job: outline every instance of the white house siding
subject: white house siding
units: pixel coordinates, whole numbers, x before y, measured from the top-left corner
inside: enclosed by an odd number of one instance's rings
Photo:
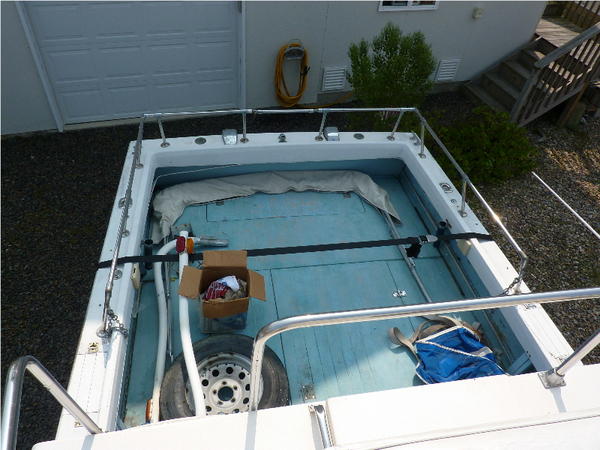
[[[545,7],[545,2],[453,2],[441,0],[436,10],[379,12],[379,1],[359,2],[246,2],[246,24],[247,96],[249,107],[276,105],[272,80],[274,63],[278,48],[293,39],[300,39],[308,50],[311,68],[307,87],[302,103],[315,102],[321,86],[323,66],[350,66],[347,54],[349,45],[363,38],[370,39],[388,22],[396,23],[404,33],[422,31],[431,45],[436,59],[462,59],[455,80],[459,81],[468,80],[530,39]],[[473,19],[473,8],[483,8],[483,15],[478,19]],[[296,89],[296,83],[290,82],[291,89]]]
[[[44,130],[57,128],[45,94],[15,6],[14,2],[1,2],[1,50],[2,54],[1,75],[1,134],[19,133],[37,130]]]
[[[303,103],[316,102],[321,87],[323,66],[349,66],[347,51],[350,44],[364,38],[370,39],[388,22],[397,23],[404,32],[422,31],[432,46],[436,59],[461,59],[455,81],[467,80],[529,40],[544,9],[546,2],[457,2],[441,1],[437,10],[428,11],[378,12],[379,1],[359,2],[245,2],[245,34],[247,107],[275,106],[277,102],[274,94],[273,79],[275,57],[280,46],[293,39],[300,39],[309,52],[311,70]],[[14,4],[10,2],[2,2],[2,134],[57,128],[53,116]],[[483,15],[478,19],[472,19],[473,8],[483,8]],[[290,88],[295,90],[294,78],[290,76]]]

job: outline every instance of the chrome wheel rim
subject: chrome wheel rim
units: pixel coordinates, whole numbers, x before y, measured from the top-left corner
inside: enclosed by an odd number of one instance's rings
[[[242,355],[234,353],[219,353],[197,363],[198,370],[206,408],[207,415],[230,414],[248,411],[250,400],[250,371],[251,363],[250,359]],[[186,400],[191,410],[195,413],[189,379],[186,383]],[[259,388],[259,398],[262,397],[263,386],[262,377]]]

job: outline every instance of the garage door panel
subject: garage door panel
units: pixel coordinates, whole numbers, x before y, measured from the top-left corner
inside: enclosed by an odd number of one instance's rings
[[[113,89],[138,88],[142,88],[147,89],[147,77],[144,75],[134,75],[130,76],[120,76],[108,77],[104,79],[104,85],[108,90]]]
[[[67,81],[63,81],[59,83],[57,83],[56,88],[57,93],[72,93],[88,91],[101,91],[103,86],[102,81],[97,78],[92,78],[88,79],[83,79]]]
[[[190,80],[189,82],[172,83],[159,85],[155,85],[157,99],[162,109],[166,110],[174,108],[180,105],[183,105],[184,109],[188,109],[193,106],[193,98],[184,96],[186,92],[194,92],[193,84]],[[203,99],[195,98],[199,101],[204,103]]]
[[[184,4],[187,2],[169,2],[167,7],[161,2],[149,2],[144,9],[143,31],[150,36],[173,34],[179,34],[184,35],[193,28],[194,13],[191,13],[189,5]]]
[[[195,45],[192,49],[193,56],[196,70],[202,71],[213,70],[222,70],[231,68],[232,64],[231,58],[231,54],[233,50],[231,43],[218,43],[216,44],[203,44]]]
[[[223,30],[235,30],[235,27],[231,23],[227,21],[227,17],[236,14],[238,6],[237,6],[236,2],[207,2],[205,3],[193,2],[192,8],[195,26],[198,31],[208,30],[212,31]]]
[[[137,116],[142,114],[144,111],[148,110],[148,106],[140,108],[140,105],[146,105],[147,89],[144,85],[138,87],[112,88],[107,90],[107,95],[114,98],[109,98],[110,102],[116,105],[119,109],[116,110],[117,113],[126,113]]]
[[[87,30],[89,38],[118,37],[141,37],[142,25],[143,19],[139,15],[139,8],[134,3],[124,2],[104,2],[102,3],[93,3],[80,5],[80,10],[82,15],[82,19],[88,25]]]
[[[143,75],[143,66],[141,66],[140,61],[143,61],[144,55],[141,47],[122,47],[118,48],[106,48],[97,51],[96,60],[101,59],[103,63],[101,70],[102,74],[105,78],[109,77],[138,76]]]
[[[31,21],[35,24],[36,37],[40,46],[54,43],[59,44],[63,41],[81,40],[82,41],[86,39],[85,27],[80,20],[80,13],[79,6],[75,3],[56,3],[52,2],[44,3],[36,3],[34,8],[28,8]]]
[[[27,4],[28,15],[65,123],[74,123],[136,116],[144,112],[218,108],[239,106],[239,59],[238,10],[234,2],[32,2]]]
[[[200,72],[196,74],[196,79],[200,82],[208,82],[225,81],[229,81],[234,82],[236,78],[235,79],[235,74],[228,70],[221,70],[223,71],[215,70],[211,70],[213,71]]]
[[[67,115],[66,117],[73,118],[72,122],[74,123],[78,120],[82,121],[91,120],[99,120],[103,116],[105,112],[102,108],[103,102],[101,90],[91,91],[87,91],[75,92],[68,92],[62,94]]]
[[[58,83],[65,81],[78,81],[84,79],[96,79],[99,75],[95,69],[95,62],[93,56],[88,49],[79,49],[78,50],[56,51],[47,52],[47,68],[51,77]]]
[[[233,107],[236,100],[235,97],[236,87],[232,81],[222,80],[224,81],[213,81],[197,83],[197,87],[198,97],[208,104],[215,108],[220,107]],[[223,102],[225,96],[218,95],[218,92],[226,92],[230,93],[228,102]]]
[[[149,58],[154,59],[153,68],[153,73],[164,73],[179,72],[187,70],[190,71],[190,60],[193,56],[190,50],[190,45],[186,44],[163,44],[159,45],[152,45],[147,48]]]
[[[196,31],[191,34],[193,43],[211,43],[232,42],[236,42],[236,34],[235,30],[233,31],[214,31],[210,32],[204,31]]]
[[[192,89],[192,84],[194,80],[194,74],[190,72],[170,72],[172,73],[155,74],[150,77],[152,86],[163,86],[178,85],[182,86],[185,84],[187,88]]]

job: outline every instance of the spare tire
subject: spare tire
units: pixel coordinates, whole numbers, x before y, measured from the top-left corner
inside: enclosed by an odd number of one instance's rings
[[[193,344],[194,352],[205,400],[207,414],[225,414],[249,411],[250,378],[251,360],[254,340],[248,336],[236,334],[222,334],[208,337]],[[180,354],[166,373],[162,381],[160,397],[160,415],[162,420],[194,416],[193,399],[183,355]],[[286,370],[278,357],[270,348],[266,346],[263,361],[260,388],[261,393],[259,408],[263,409],[289,405],[289,385]]]

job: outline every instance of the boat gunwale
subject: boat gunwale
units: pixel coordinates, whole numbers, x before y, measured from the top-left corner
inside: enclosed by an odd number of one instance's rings
[[[263,133],[252,135],[251,141],[243,145],[227,146],[220,142],[220,136],[209,136],[205,145],[201,147],[194,143],[194,137],[172,139],[169,148],[161,147],[161,140],[144,140],[140,161],[143,165],[140,175],[135,177],[132,188],[132,198],[137,199],[131,205],[129,234],[124,240],[127,253],[139,252],[139,246],[152,196],[153,176],[158,167],[189,165],[189,161],[196,160],[200,151],[207,165],[223,163],[255,164],[258,152],[268,162],[338,161],[351,159],[349,153],[363,156],[357,159],[395,158],[404,161],[436,207],[451,219],[456,232],[464,231],[485,230],[469,207],[467,217],[461,217],[455,204],[450,201],[452,197],[442,190],[439,183],[449,183],[458,192],[426,148],[426,158],[421,158],[414,151],[413,133],[399,133],[394,141],[387,140],[388,133],[365,133],[362,140],[351,140],[352,133],[340,133],[340,142],[323,141],[315,145],[314,134],[309,132],[287,133],[288,143],[282,144],[271,138],[278,133]],[[97,339],[96,332],[102,312],[94,298],[100,298],[108,275],[106,269],[99,269],[96,276],[68,391],[76,397],[80,381],[75,375],[93,377],[98,385],[111,388],[102,390],[97,420],[103,429],[115,429],[127,341],[116,332],[111,339],[102,341],[99,352],[105,359],[105,364],[84,375],[80,370],[89,342]],[[524,347],[524,340],[529,342],[528,348],[538,349],[531,354],[535,367],[551,367],[572,349],[541,307],[533,308],[512,307],[502,309],[508,322],[517,324],[520,334],[511,326]],[[488,269],[482,280],[491,292],[498,292],[517,274],[495,242],[474,242],[467,256],[475,267]],[[113,255],[111,243],[118,230],[120,213],[119,201],[126,189],[128,172],[134,163],[135,141],[129,147],[100,259],[110,259]],[[135,295],[134,288],[128,281],[131,274],[131,264],[122,268],[122,277],[115,282],[114,309],[127,326],[131,319],[131,309]],[[57,436],[70,435],[73,431],[73,419],[63,412]],[[284,147],[286,151],[273,154],[273,150]],[[313,154],[303,152],[298,149],[312,150]]]

